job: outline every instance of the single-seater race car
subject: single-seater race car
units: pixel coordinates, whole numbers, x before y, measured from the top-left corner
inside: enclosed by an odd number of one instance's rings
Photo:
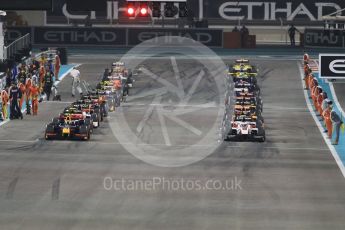
[[[87,95],[83,95],[80,101],[80,103],[83,103],[89,106],[92,111],[97,114],[100,119],[100,121],[103,121],[105,116],[106,118],[108,115],[108,103],[106,95],[104,91],[101,91],[97,90],[96,93],[90,93]]]
[[[249,60],[239,58],[233,66],[229,67],[229,71],[228,74],[231,78],[228,78],[229,81],[232,77],[234,85],[234,90],[235,104],[233,110],[226,110],[226,112],[234,112],[231,114],[226,114],[224,126],[225,134],[224,140],[243,140],[264,142],[266,139],[264,127],[264,120],[262,116],[263,104],[260,94],[261,94],[260,88],[257,82],[257,69],[249,63]],[[225,105],[229,105],[227,101]],[[228,119],[230,115],[232,119]]]
[[[90,101],[97,107],[99,107],[100,117],[101,115],[101,121],[103,121],[103,118],[108,116],[109,108],[109,106],[113,104],[114,99],[113,94],[112,87],[106,87],[104,86],[111,83],[106,83],[105,85],[103,81],[102,81],[98,84],[96,89],[91,87],[88,83],[84,81],[83,83],[84,87],[87,91],[87,94],[82,96],[81,100],[83,100],[87,102]]]
[[[233,65],[230,65],[229,71],[230,73],[243,72],[253,73],[257,73],[257,68],[254,66],[250,64],[249,60],[245,59],[237,59]]]
[[[237,71],[229,70],[228,75],[232,78],[235,83],[238,81],[242,80],[252,84],[257,84],[257,80],[256,78],[258,74],[259,73],[253,72]]]
[[[263,109],[263,105],[262,101],[260,97],[236,97],[235,103],[236,101],[236,106],[249,106],[256,107],[256,109],[262,113]]]
[[[93,118],[97,117],[95,115],[91,115],[89,112],[83,111],[83,110],[72,105],[70,106],[65,108],[59,117],[60,119],[77,120],[85,120],[85,124],[89,126],[90,132],[92,133],[96,123],[94,123]]]
[[[109,77],[114,77],[114,75],[121,76],[121,80],[123,84],[128,84],[128,88],[132,88],[135,81],[133,78],[133,74],[131,70],[127,68],[124,62],[117,61],[112,64],[112,68],[110,72],[108,71],[110,70],[105,70],[105,75],[104,73],[105,79],[105,80],[109,80]]]
[[[234,115],[231,124],[231,128],[226,138],[228,140],[244,140],[255,141],[264,142],[266,139],[263,119],[258,119],[258,117],[254,116],[240,115],[238,116]]]
[[[247,88],[248,92],[253,93],[253,92],[257,95],[259,95],[261,90],[256,81],[246,81],[249,79],[243,80],[245,79],[239,79],[235,81],[234,86],[236,91],[241,91]]]
[[[91,124],[89,119],[84,119],[82,114],[78,116],[76,114],[73,116],[62,116],[58,118],[54,118],[51,123],[47,124],[45,132],[45,140],[60,139],[72,139],[89,140],[91,135],[92,129],[92,124]]]
[[[246,116],[257,116],[261,117],[261,109],[254,105],[235,105],[234,114],[237,116],[245,115]]]
[[[101,113],[100,106],[92,101],[93,100],[85,99],[83,100],[79,100],[73,103],[72,104],[68,109],[76,108],[74,109],[76,109],[85,115],[86,118],[90,118],[90,119],[92,122],[94,128],[98,128],[100,125],[100,123],[103,119],[103,114]]]

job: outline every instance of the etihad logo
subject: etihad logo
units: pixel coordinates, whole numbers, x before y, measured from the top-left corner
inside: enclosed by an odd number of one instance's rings
[[[163,31],[165,32],[142,32],[138,34],[138,38],[140,42],[145,42],[143,41],[151,40],[151,42],[157,42],[158,40],[162,42],[169,43],[177,42],[178,43],[182,43],[187,39],[191,39],[189,40],[200,42],[204,44],[206,44],[212,41],[213,39],[212,35],[209,33],[196,32],[195,34],[192,34],[184,32],[174,32],[176,33],[171,32],[167,32]],[[160,38],[164,35],[164,39]]]
[[[109,43],[113,42],[117,40],[117,36],[115,32],[107,31],[101,31],[97,32],[91,31],[73,31],[68,30],[64,31],[48,31],[44,33],[44,37],[45,41],[52,42],[64,42],[85,43],[94,42],[103,43]]]
[[[340,40],[340,37],[337,35],[333,33],[326,34],[322,31],[318,31],[320,32],[307,32],[305,36],[306,38],[306,44],[318,44],[331,45],[335,45],[339,44]]]
[[[329,68],[333,73],[338,74],[345,74],[345,59],[338,59],[340,60],[336,60],[332,61],[329,65]]]
[[[345,55],[343,54],[320,54],[319,56],[320,70],[320,77],[326,79],[344,79],[345,77]]]
[[[326,8],[333,10],[334,12],[342,9],[338,4],[334,3],[316,2],[312,8],[308,8],[305,4],[301,3],[296,7],[294,9],[291,1],[285,3],[284,7],[278,7],[276,2],[260,2],[262,1],[255,2],[251,1],[246,2],[238,1],[231,2],[226,2],[222,4],[219,8],[219,14],[223,19],[230,20],[259,20],[274,21],[280,18],[285,19],[288,21],[293,21],[297,17],[302,15],[312,21],[322,20],[323,13]],[[256,12],[261,12],[262,18],[254,18],[253,13]],[[316,11],[318,13],[315,15]],[[338,14],[341,15],[341,13]]]

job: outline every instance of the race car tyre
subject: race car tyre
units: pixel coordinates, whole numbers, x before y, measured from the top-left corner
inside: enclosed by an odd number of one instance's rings
[[[92,124],[94,128],[98,128],[100,125],[100,120],[98,114],[94,113],[93,115],[92,113]]]
[[[265,130],[262,130],[261,133],[259,131],[259,136],[260,134],[259,138],[256,139],[260,142],[265,142],[266,140]]]
[[[264,134],[263,136],[258,139],[259,142],[265,142],[266,138]]]
[[[84,123],[88,128],[91,133],[93,132],[93,128],[94,128],[92,120],[90,118],[86,118],[84,122]]]
[[[53,140],[48,136],[47,136],[46,132],[45,134],[45,140]]]
[[[94,113],[97,114],[101,113],[100,112],[100,108],[98,107],[94,109]]]
[[[47,140],[51,140],[52,138],[46,134],[49,133],[55,133],[54,124],[48,124],[46,128],[45,135],[45,139]]]
[[[131,69],[128,69],[128,78],[131,78],[133,75],[133,73]]]
[[[88,125],[82,125],[80,128],[80,134],[85,135],[83,138],[83,140],[87,140],[86,141],[90,140],[90,131],[88,127],[86,126]]]
[[[95,110],[96,115],[97,113],[98,119],[99,120],[102,122],[103,122],[103,105],[99,105],[101,106]]]
[[[105,119],[103,118],[108,116],[107,115],[106,104],[102,104],[100,108],[101,120],[102,121]]]
[[[259,87],[256,91],[256,96],[260,97],[259,96],[261,95],[261,89]]]
[[[54,118],[53,117],[52,124],[56,125],[59,124],[59,118]]]

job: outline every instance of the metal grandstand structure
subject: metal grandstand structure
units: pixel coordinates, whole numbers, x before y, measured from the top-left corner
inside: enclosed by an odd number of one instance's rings
[[[5,60],[10,59],[14,59],[15,57],[15,55],[19,54],[25,49],[29,48],[31,44],[31,37],[29,33],[19,38],[11,43],[7,46],[4,47],[4,58]]]
[[[339,10],[333,13],[322,17],[323,20],[325,24],[325,29],[339,29],[344,30],[345,28],[345,16],[342,16],[341,13],[345,11],[345,7],[344,9]]]

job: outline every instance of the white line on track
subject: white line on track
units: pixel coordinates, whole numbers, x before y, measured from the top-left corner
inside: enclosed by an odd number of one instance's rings
[[[60,101],[44,101],[44,103],[55,104],[71,104],[74,102]]]
[[[307,111],[307,108],[305,107],[290,107],[274,106],[264,106],[264,109],[271,109],[281,111],[290,110],[303,111]]]
[[[154,103],[148,103],[146,104],[144,103],[127,102],[123,104],[123,107],[135,107],[133,108],[140,107],[146,107],[150,106],[165,107],[184,108],[200,108],[204,109],[213,108],[217,108],[220,107],[215,104],[216,103],[198,104],[174,104]],[[308,111],[306,107],[292,107],[272,106],[264,106],[264,109],[279,111],[300,111],[305,112],[303,111]]]
[[[80,143],[84,145],[90,144],[109,145],[123,146],[128,145],[133,145],[133,143],[129,143],[107,142],[92,141],[88,142],[82,142],[67,140],[63,140],[59,141],[46,141],[47,144],[51,144],[55,145],[60,144],[64,145],[74,143]],[[282,150],[288,150],[309,151],[329,151],[329,149],[327,148],[313,148],[297,147],[293,147],[271,146],[265,146],[267,147],[262,147],[262,149],[273,150],[273,149]],[[35,143],[39,142],[38,138],[37,140],[26,140],[28,141],[20,140],[0,140],[0,143]],[[253,146],[244,145],[242,146],[226,146],[226,148],[231,149],[241,149],[256,148],[256,146],[253,142]],[[156,146],[167,147],[166,143],[162,144],[150,144],[140,143],[142,144],[137,144],[137,146]],[[206,145],[192,145],[197,148],[208,147],[214,146],[210,144],[209,145],[205,144]],[[172,147],[190,147],[190,145],[172,145]],[[44,141],[46,140],[41,140]]]
[[[343,118],[345,118],[345,113],[343,109],[338,100],[338,98],[335,91],[334,86],[332,82],[329,82],[329,84],[332,96],[333,96],[334,102],[339,109]]]
[[[170,146],[172,145],[170,139],[168,132],[167,125],[166,126],[166,121],[162,113],[162,109],[161,108],[157,108],[158,119],[159,119],[161,125],[161,129],[166,145],[166,146]]]
[[[124,106],[131,106],[135,107],[142,106],[146,107],[148,106],[165,107],[176,107],[180,108],[181,107],[183,108],[188,107],[205,108],[217,108],[220,107],[215,104],[216,103],[198,104],[173,104],[155,103],[146,103],[148,104],[142,103],[137,103],[127,102],[122,105]]]
[[[213,56],[201,55],[194,55],[193,57],[197,60],[219,60],[219,58],[224,59],[237,59],[240,57],[250,57],[251,60],[260,60],[281,61],[295,61],[300,60],[300,58],[296,56],[285,55],[269,56],[264,56],[242,55],[219,55]],[[80,54],[82,55],[70,55],[71,58],[75,58],[76,59],[81,58],[87,60],[105,60],[121,58],[123,57],[123,54],[115,55],[107,55],[101,54],[86,55]],[[171,55],[166,56],[154,57],[153,57],[149,55],[138,55],[136,56],[126,56],[126,59],[122,59],[124,60],[128,59],[145,60],[149,59],[152,60],[171,60]],[[177,60],[189,60],[191,59],[186,56],[181,55],[183,56],[175,56],[176,61]],[[94,64],[94,62],[84,62],[84,64]]]
[[[5,143],[10,143],[8,142],[15,143],[35,143],[39,141],[38,139],[36,140],[0,140],[0,142]]]
[[[303,73],[301,64],[298,61],[297,65],[300,72],[300,76],[301,80],[305,98],[306,103],[309,110],[322,136],[337,164],[341,172],[345,179],[345,168],[335,148],[332,144],[330,140],[328,139],[327,134],[326,134],[323,132],[324,130],[322,125],[318,119],[318,118],[309,100],[309,97],[306,90],[304,90],[305,86],[305,83],[303,79],[304,77],[304,73]]]

